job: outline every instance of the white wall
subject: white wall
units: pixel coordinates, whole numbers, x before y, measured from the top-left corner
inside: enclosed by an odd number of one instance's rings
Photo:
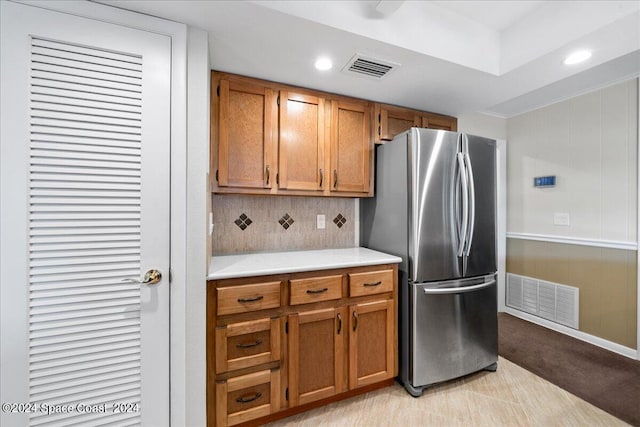
[[[470,113],[458,117],[458,130],[470,134],[495,139],[507,140],[507,120],[499,117],[478,113]]]
[[[638,80],[633,79],[508,119],[507,131],[509,139],[508,162],[508,210],[507,229],[509,233],[527,233],[575,238],[627,242],[635,242],[637,230],[637,186]],[[533,188],[533,177],[556,175],[556,186],[552,188]],[[570,226],[554,225],[554,213],[566,213],[570,215]]]
[[[171,387],[172,406],[184,402],[184,413],[177,417],[172,415],[172,424],[191,426],[206,426],[206,277],[209,263],[208,234],[208,215],[210,200],[208,182],[209,160],[209,132],[210,74],[208,40],[208,32],[190,27],[188,32],[187,81],[187,179],[186,210],[187,214],[186,235],[186,262],[187,266],[185,292],[184,319],[172,319],[185,327],[180,331],[171,330],[179,335],[172,338],[172,359],[172,366],[184,366],[184,379]]]

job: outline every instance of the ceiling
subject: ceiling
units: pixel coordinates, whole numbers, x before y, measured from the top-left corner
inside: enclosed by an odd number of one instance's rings
[[[510,117],[591,90],[640,75],[640,1],[401,1],[397,0],[289,1],[237,1],[105,0],[100,2],[180,22],[206,30],[209,35],[212,69],[224,71],[387,103],[458,116],[468,113],[483,112],[502,117]],[[344,73],[341,68],[357,53],[400,65],[382,79],[365,78]],[[587,62],[572,66],[561,63],[568,53],[578,48],[589,49],[594,54]],[[334,64],[332,70],[321,72],[314,68],[315,59],[321,55],[331,58]]]

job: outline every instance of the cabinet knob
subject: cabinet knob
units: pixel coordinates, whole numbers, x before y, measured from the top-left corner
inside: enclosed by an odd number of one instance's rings
[[[269,165],[266,165],[266,184],[268,187],[270,180],[270,169]]]
[[[319,183],[319,187],[322,188],[323,184],[323,170],[321,169],[319,169],[319,175],[320,179]]]
[[[337,334],[339,335],[341,333],[342,325],[342,317],[341,313],[338,313],[337,316],[338,321]]]
[[[353,331],[355,332],[357,330],[358,320],[358,315],[356,311],[354,311],[353,314]]]
[[[334,168],[333,175],[334,181],[333,186],[335,190],[337,188],[338,180],[337,170],[335,169]]]

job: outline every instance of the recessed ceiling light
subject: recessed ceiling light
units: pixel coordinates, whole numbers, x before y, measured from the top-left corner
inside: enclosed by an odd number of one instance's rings
[[[592,56],[591,52],[587,50],[581,50],[574,52],[565,58],[564,63],[566,65],[573,65],[584,61],[588,59]]]
[[[332,62],[329,58],[325,57],[321,57],[316,60],[315,65],[316,69],[323,71],[328,70],[332,68]]]

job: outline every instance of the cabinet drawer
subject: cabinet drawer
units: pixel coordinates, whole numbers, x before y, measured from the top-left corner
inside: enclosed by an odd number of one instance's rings
[[[281,282],[266,282],[262,283],[225,287],[217,289],[217,314],[222,315],[248,312],[272,308],[276,308],[280,306],[280,286]]]
[[[342,297],[342,275],[336,275],[332,276],[327,276],[302,279],[289,280],[290,298],[290,304],[294,305],[339,299]]]
[[[225,381],[216,383],[216,426],[231,426],[268,415],[278,411],[280,407],[279,393],[280,385],[279,369],[261,371],[229,379]]]
[[[393,270],[389,269],[390,270],[383,270],[370,272],[349,274],[349,296],[354,297],[389,292],[393,290]]]
[[[278,318],[272,319],[267,318],[253,321],[232,324],[216,328],[215,334],[216,358],[216,370],[217,374],[279,360],[280,356],[280,323]]]

